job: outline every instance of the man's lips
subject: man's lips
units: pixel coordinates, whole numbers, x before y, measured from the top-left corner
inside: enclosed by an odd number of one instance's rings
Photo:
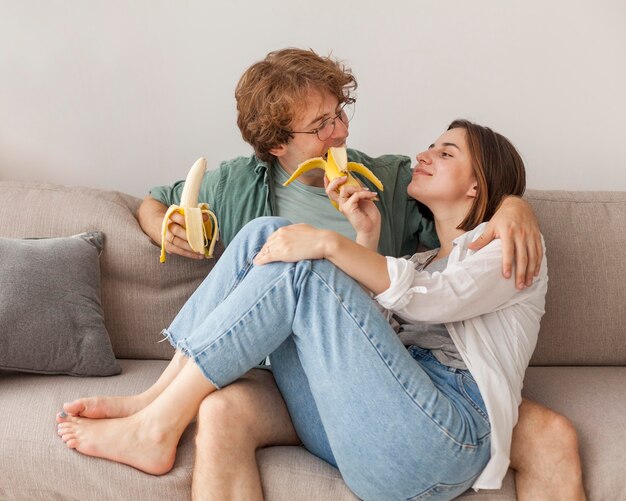
[[[336,145],[331,146],[331,147],[338,148],[347,148],[346,143],[344,142],[340,143],[339,143]],[[326,150],[326,152],[322,155],[322,159],[327,160],[328,156],[328,152],[330,148]]]

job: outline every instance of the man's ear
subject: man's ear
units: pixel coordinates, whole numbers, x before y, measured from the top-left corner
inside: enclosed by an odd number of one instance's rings
[[[269,153],[276,157],[280,157],[284,155],[286,152],[286,145],[282,144],[278,146],[269,150]]]

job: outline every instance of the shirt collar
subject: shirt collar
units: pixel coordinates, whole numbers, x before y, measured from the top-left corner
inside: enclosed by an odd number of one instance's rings
[[[267,163],[257,158],[257,164],[254,169],[255,173],[258,175],[265,174],[269,169],[269,167]]]

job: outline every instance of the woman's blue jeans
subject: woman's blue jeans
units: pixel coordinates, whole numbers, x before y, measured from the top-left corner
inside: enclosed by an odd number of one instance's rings
[[[278,263],[256,266],[251,262],[271,233],[290,222],[279,218],[260,218],[246,225],[229,246],[209,275],[186,303],[165,333],[172,344],[194,360],[209,380],[219,388],[236,380],[269,355],[274,376],[288,408],[297,433],[308,450],[338,468],[349,487],[362,499],[380,500],[419,499],[451,499],[469,488],[490,458],[490,426],[480,393],[469,372],[443,366],[426,350],[405,347],[368,295],[356,282],[326,260]]]

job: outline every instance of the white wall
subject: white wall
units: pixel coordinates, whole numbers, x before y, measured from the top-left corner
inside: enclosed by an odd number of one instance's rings
[[[412,155],[432,142],[451,120],[462,116],[490,126],[511,138],[526,158],[529,188],[626,190],[626,164],[622,156],[626,133],[626,2],[622,0],[499,0],[417,1],[321,0],[302,2],[279,0],[249,1],[65,0],[0,0],[0,179],[26,179],[118,189],[142,196],[149,187],[182,178],[197,157],[206,155],[211,165],[251,150],[241,139],[235,123],[233,88],[244,69],[271,50],[287,46],[310,47],[323,54],[330,52],[351,66],[359,80],[357,113],[351,127],[350,145],[374,154],[397,152]]]

